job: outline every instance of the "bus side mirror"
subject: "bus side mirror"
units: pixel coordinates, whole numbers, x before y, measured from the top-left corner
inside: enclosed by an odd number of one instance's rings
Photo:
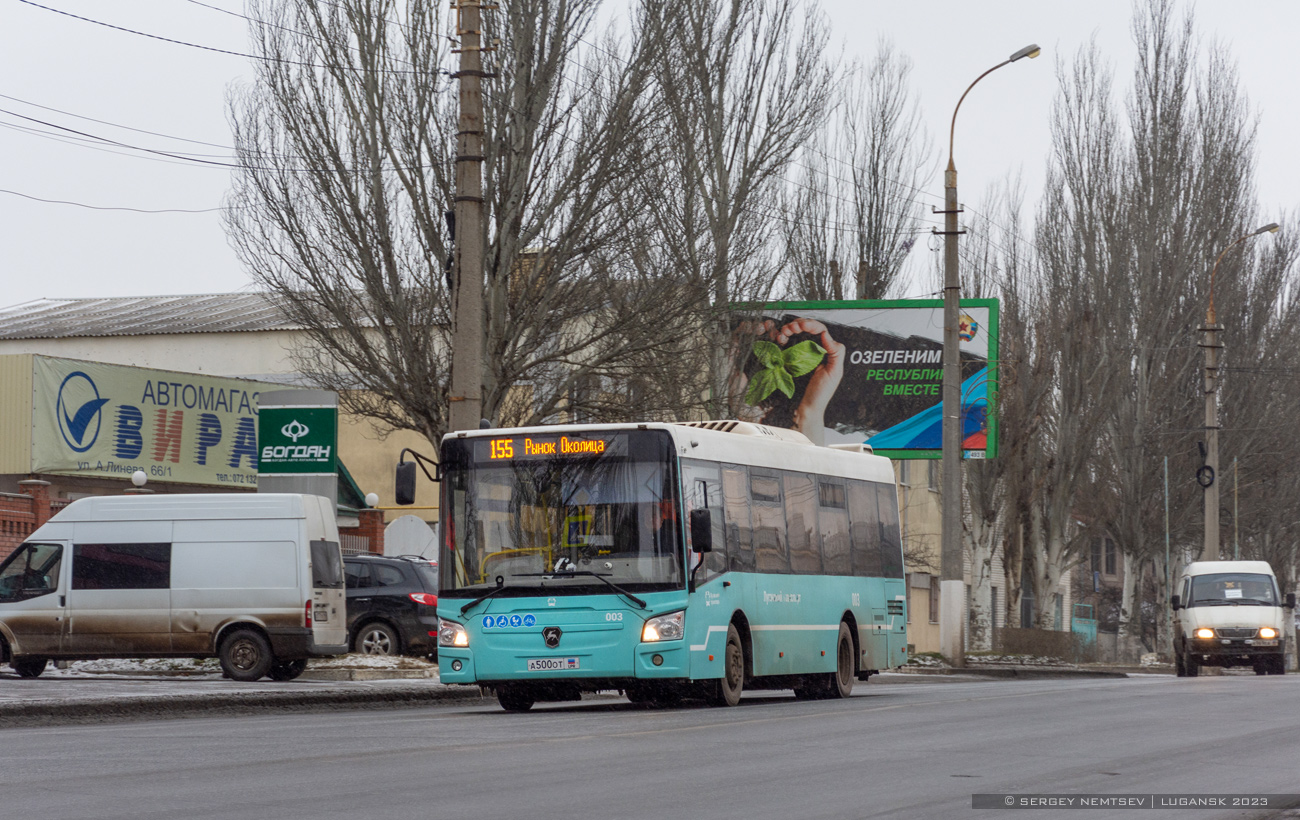
[[[1287,593],[1285,601],[1285,607],[1291,609],[1295,609],[1296,605],[1296,595],[1293,591],[1289,593]]]
[[[1180,608],[1181,604],[1180,596],[1176,594],[1171,597],[1170,601],[1172,609],[1176,610]]]
[[[691,510],[689,519],[691,540],[693,551],[703,553],[712,552],[712,537],[711,514],[709,509],[703,508]]]
[[[396,468],[395,481],[395,499],[397,505],[411,505],[415,502],[416,479],[416,472],[417,464],[413,461],[399,463]]]

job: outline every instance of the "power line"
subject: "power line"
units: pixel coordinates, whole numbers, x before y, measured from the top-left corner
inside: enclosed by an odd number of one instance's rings
[[[222,207],[203,209],[145,209],[117,206],[101,206],[91,205],[75,201],[48,199],[7,189],[0,189],[0,193],[8,194],[43,203],[70,205],[93,210],[114,211],[123,211],[150,214],[175,213],[196,214],[203,213],[222,212],[229,209]]]
[[[199,158],[182,154],[163,151],[136,146],[52,123],[44,120],[26,116],[4,108],[0,108],[0,112],[23,120],[77,135],[81,137],[132,150],[141,151],[188,162],[227,168],[246,168],[244,165]],[[21,3],[29,0],[20,0]]]
[[[43,5],[32,0],[17,0],[21,3],[57,14],[118,31],[186,47],[258,61],[294,65],[315,69],[342,69],[352,71],[361,71],[350,66],[326,65],[308,63],[290,59],[264,56],[214,47],[149,33],[105,22]],[[393,69],[375,69],[382,73],[405,74],[419,74],[415,71],[401,71]]]
[[[166,157],[182,162],[249,171],[270,171],[300,173],[319,173],[323,172],[354,173],[363,172],[353,168],[320,168],[314,167],[260,166],[237,162],[225,162],[201,158],[205,156],[216,156],[164,151],[130,144],[20,114],[5,108],[0,108],[0,112],[27,121],[72,134],[85,140]],[[0,123],[0,127],[10,127],[47,138],[58,139],[58,137],[38,130]],[[401,166],[383,170],[419,170],[434,167],[429,165]],[[87,145],[83,147],[97,147],[94,145]]]
[[[114,150],[93,140],[71,137],[44,131],[26,126],[0,122],[0,127],[28,135],[62,143],[80,148],[86,148],[138,160],[143,160],[192,167],[189,162],[141,155],[122,150]]]
[[[82,115],[56,108],[35,103],[5,94],[0,94],[0,98],[70,117],[112,127],[167,139],[229,150],[236,150],[231,146],[190,139],[123,125]]]

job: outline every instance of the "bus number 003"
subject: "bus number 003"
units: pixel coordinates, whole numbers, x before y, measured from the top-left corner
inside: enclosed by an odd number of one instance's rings
[[[619,612],[610,612],[605,615],[607,621],[623,621],[623,613]]]

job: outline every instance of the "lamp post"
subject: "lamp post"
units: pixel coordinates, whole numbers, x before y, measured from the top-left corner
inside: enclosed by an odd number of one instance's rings
[[[1219,454],[1219,425],[1217,402],[1219,355],[1223,346],[1218,336],[1223,327],[1216,322],[1214,299],[1214,288],[1219,264],[1228,251],[1248,239],[1266,232],[1277,232],[1280,228],[1278,223],[1270,223],[1233,241],[1219,255],[1212,267],[1205,324],[1198,329],[1202,334],[1200,345],[1204,351],[1205,437],[1205,464],[1198,470],[1197,478],[1204,490],[1204,540],[1199,560],[1220,560],[1220,495],[1218,482]]]
[[[959,300],[958,251],[957,238],[959,234],[957,187],[957,173],[953,158],[953,145],[956,117],[961,104],[974,86],[992,71],[1026,57],[1035,58],[1041,53],[1038,45],[1030,45],[1012,54],[1010,58],[980,75],[964,92],[954,110],[950,131],[949,162],[945,173],[944,316],[942,410],[942,526],[940,602],[940,654],[955,666],[964,666],[964,628],[965,590],[961,541],[962,515],[962,487],[960,469],[962,454],[962,413],[960,405]]]

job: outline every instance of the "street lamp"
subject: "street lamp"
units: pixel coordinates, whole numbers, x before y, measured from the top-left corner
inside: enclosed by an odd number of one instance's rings
[[[1219,465],[1219,424],[1217,408],[1218,370],[1219,352],[1223,346],[1218,337],[1223,326],[1217,324],[1214,301],[1214,288],[1219,264],[1228,251],[1248,239],[1263,233],[1277,232],[1280,228],[1279,223],[1270,223],[1231,242],[1217,257],[1211,272],[1205,324],[1198,329],[1204,334],[1200,346],[1204,349],[1205,437],[1204,465],[1198,470],[1197,478],[1204,490],[1204,540],[1199,560],[1220,560],[1220,539],[1219,524],[1220,496],[1217,476]]]
[[[942,523],[940,605],[940,653],[954,666],[964,666],[964,625],[965,591],[961,542],[962,514],[962,489],[960,469],[962,453],[962,413],[960,405],[959,301],[958,252],[957,238],[959,234],[957,187],[957,173],[953,158],[953,144],[957,114],[964,99],[979,81],[997,69],[1026,57],[1033,58],[1042,53],[1037,45],[1029,45],[1012,54],[1010,58],[980,75],[963,93],[954,111],[950,131],[949,161],[945,174],[945,199],[944,308],[942,418]]]

